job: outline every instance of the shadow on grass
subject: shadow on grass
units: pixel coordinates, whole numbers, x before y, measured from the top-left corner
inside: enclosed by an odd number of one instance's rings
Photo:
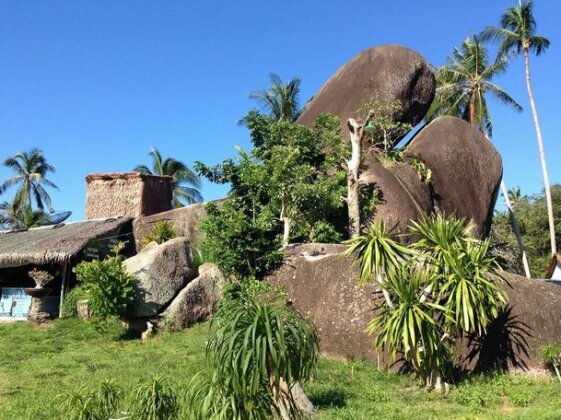
[[[312,393],[309,397],[311,401],[316,407],[320,409],[329,408],[342,408],[346,406],[347,395],[345,391],[338,389],[331,389],[329,390],[319,391]]]

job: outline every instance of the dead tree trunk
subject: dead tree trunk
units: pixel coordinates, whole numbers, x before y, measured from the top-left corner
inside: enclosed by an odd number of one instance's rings
[[[346,122],[350,132],[351,150],[351,157],[347,163],[347,185],[348,193],[346,200],[348,208],[349,226],[349,233],[351,237],[356,237],[360,235],[361,231],[360,209],[359,192],[359,172],[361,159],[362,137],[362,126],[355,120],[351,118]]]

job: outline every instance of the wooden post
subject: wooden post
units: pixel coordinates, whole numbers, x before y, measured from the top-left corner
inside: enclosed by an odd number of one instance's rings
[[[59,318],[61,318],[63,314],[63,303],[65,295],[67,285],[67,281],[69,264],[69,260],[65,260],[64,264],[63,265],[62,280],[61,285],[60,300],[59,309]]]

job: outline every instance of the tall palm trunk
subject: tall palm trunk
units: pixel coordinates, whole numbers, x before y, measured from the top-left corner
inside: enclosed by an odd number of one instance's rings
[[[529,265],[526,252],[524,243],[521,235],[519,226],[516,218],[514,212],[512,205],[508,196],[508,191],[504,182],[502,179],[501,184],[501,188],[504,199],[509,213],[509,217],[512,227],[514,233],[516,237],[519,249],[521,253],[522,261],[526,277],[530,278],[531,277]]]
[[[552,255],[556,255],[557,251],[556,248],[555,227],[553,215],[553,209],[551,197],[550,185],[546,163],[541,131],[539,123],[531,85],[530,77],[529,54],[529,49],[524,47],[524,58],[525,66],[526,84],[536,133],[541,164],[544,182],[544,186],[547,208],[549,223],[551,247]]]

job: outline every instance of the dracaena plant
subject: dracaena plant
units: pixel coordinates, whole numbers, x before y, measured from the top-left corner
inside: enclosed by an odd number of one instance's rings
[[[491,320],[496,318],[507,301],[507,295],[496,273],[499,267],[494,258],[489,255],[489,242],[471,238],[469,226],[462,220],[452,217],[434,216],[411,224],[410,232],[417,241],[408,247],[402,246],[380,220],[370,226],[367,234],[347,241],[349,246],[343,255],[354,255],[356,263],[360,268],[358,279],[360,285],[374,283],[383,292],[384,298],[366,331],[376,336],[375,345],[380,348],[387,347],[394,360],[401,355],[430,387],[440,388],[447,385],[452,362],[454,341],[465,334],[484,335]]]

